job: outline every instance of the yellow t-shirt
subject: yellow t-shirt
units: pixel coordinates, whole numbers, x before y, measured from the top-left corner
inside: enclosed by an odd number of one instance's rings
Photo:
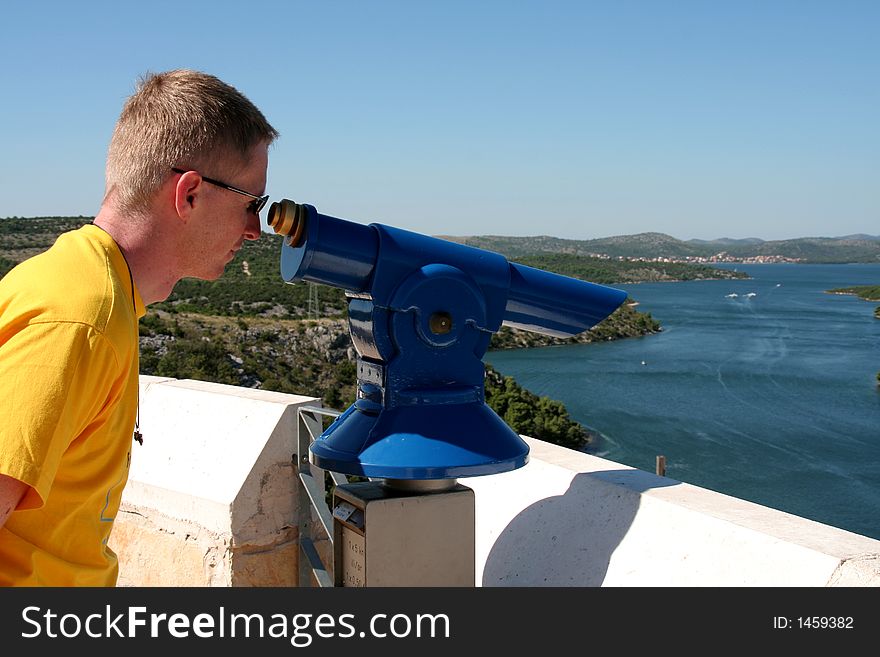
[[[49,586],[115,586],[118,570],[117,558],[107,544],[129,470],[133,430],[138,402],[138,319],[146,313],[121,251],[109,235],[93,224],[61,235],[50,249],[18,265],[0,280],[0,472],[31,486],[0,530],[0,585]]]

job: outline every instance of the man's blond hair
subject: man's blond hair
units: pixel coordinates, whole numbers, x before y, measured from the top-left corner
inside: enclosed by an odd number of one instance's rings
[[[274,141],[279,134],[266,120],[260,110],[235,88],[206,73],[183,69],[148,75],[142,77],[134,94],[128,98],[115,127],[108,151],[105,200],[109,200],[121,212],[136,212],[145,210],[173,167],[192,168],[211,176],[220,176],[244,165],[254,146]]]

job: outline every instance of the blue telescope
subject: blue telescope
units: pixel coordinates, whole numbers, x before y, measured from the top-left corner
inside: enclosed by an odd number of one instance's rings
[[[557,337],[574,336],[600,323],[625,301],[626,292],[510,262],[500,254],[379,224],[365,225],[321,214],[314,207],[285,200],[271,204],[267,223],[282,236],[281,275],[286,282],[309,281],[344,289],[348,300],[350,334],[357,353],[357,400],[329,426],[310,448],[310,461],[318,467],[337,472],[374,478],[409,480],[450,479],[499,473],[520,468],[528,462],[528,445],[484,402],[484,356],[492,334],[505,325]]]

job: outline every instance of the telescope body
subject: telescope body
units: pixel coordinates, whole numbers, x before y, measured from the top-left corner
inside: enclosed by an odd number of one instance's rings
[[[309,281],[344,289],[348,298],[350,335],[358,354],[358,398],[312,445],[309,459],[319,467],[348,474],[391,479],[440,479],[491,474],[523,467],[528,459],[528,445],[485,404],[483,358],[492,335],[504,325],[558,337],[569,337],[590,329],[611,314],[627,297],[623,291],[513,263],[500,254],[380,224],[367,225],[323,215],[313,207],[285,200],[270,207],[269,225],[285,236],[281,253],[281,275],[286,282]]]

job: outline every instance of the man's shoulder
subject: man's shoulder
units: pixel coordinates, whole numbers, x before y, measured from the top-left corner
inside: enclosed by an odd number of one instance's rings
[[[93,324],[100,329],[110,309],[106,306],[111,303],[113,271],[108,256],[99,236],[93,233],[96,228],[83,227],[60,235],[49,249],[19,264],[3,278],[2,303],[8,306],[7,311],[28,306],[36,321],[69,321]]]
[[[88,265],[90,260],[97,263],[106,259],[106,249],[103,243],[100,229],[92,225],[88,225],[62,233],[55,239],[54,243],[45,250],[21,262],[12,269],[9,273],[16,273],[48,270],[56,270],[70,274]]]

